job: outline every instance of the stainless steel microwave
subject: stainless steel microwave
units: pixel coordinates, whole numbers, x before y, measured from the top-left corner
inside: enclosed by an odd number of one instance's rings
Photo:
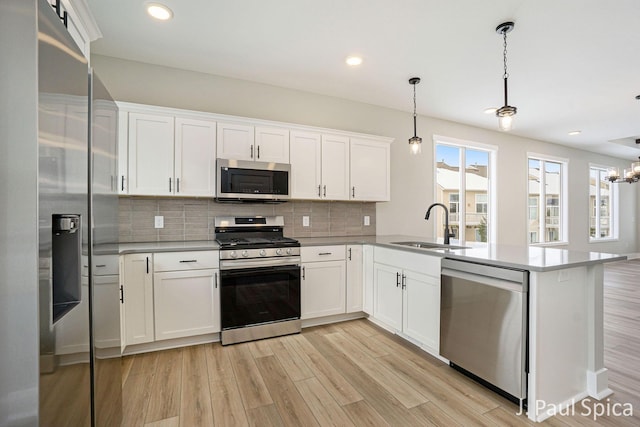
[[[262,202],[281,202],[290,199],[290,165],[288,164],[221,159],[217,159],[217,186],[216,201]]]

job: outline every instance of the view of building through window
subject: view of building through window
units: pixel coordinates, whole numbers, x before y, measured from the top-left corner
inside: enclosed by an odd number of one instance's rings
[[[459,242],[488,241],[490,222],[490,171],[490,151],[482,150],[470,147],[458,146],[437,143],[436,148],[436,178],[437,188],[436,201],[447,206],[449,210],[449,224]],[[437,217],[437,238],[441,240],[444,236],[444,209]],[[464,175],[459,169],[464,164]]]
[[[563,197],[562,190],[563,184],[565,163],[530,157],[528,161],[528,209],[529,243],[539,243],[558,242],[563,240],[563,226],[562,222]]]
[[[596,167],[590,167],[590,185],[589,197],[590,215],[589,235],[591,240],[616,238],[615,227],[616,217],[614,214],[616,210],[617,202],[615,197],[614,184],[606,180],[607,174],[606,168]]]

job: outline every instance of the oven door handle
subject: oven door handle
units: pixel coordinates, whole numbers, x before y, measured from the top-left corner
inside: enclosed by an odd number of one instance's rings
[[[243,276],[253,274],[259,274],[279,272],[285,272],[300,273],[300,265],[286,265],[284,266],[273,266],[265,267],[245,268],[237,269],[221,270],[220,272],[221,278],[230,277]]]

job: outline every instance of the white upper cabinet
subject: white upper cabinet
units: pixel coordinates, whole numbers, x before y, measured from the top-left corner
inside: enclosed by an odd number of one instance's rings
[[[375,201],[390,201],[390,144],[386,142],[365,139],[351,138],[350,145],[350,181],[351,187],[350,200]]]
[[[172,195],[175,182],[173,170],[174,152],[174,120],[172,116],[130,113],[128,126],[129,132],[129,194],[136,195]]]
[[[211,197],[215,195],[216,123],[212,121],[190,119],[175,117],[175,147],[174,170],[176,183],[174,191],[175,195],[186,196],[206,196]]]
[[[254,160],[264,162],[285,163],[289,163],[290,155],[289,130],[284,128],[269,127],[263,126],[257,126],[255,129],[255,141]]]
[[[322,198],[330,200],[349,200],[349,179],[348,175],[349,165],[349,138],[344,136],[330,135],[322,135]]]
[[[256,126],[241,124],[219,123],[217,134],[218,140],[217,157],[225,159],[281,163],[289,163],[289,129],[265,126]]]
[[[118,194],[128,194],[128,188],[129,184],[128,179],[128,161],[129,157],[128,148],[128,134],[129,130],[128,127],[129,113],[119,108],[118,113],[118,165],[117,186]]]
[[[213,197],[215,193],[215,157],[216,123],[212,121],[154,114],[132,113],[128,116],[128,170],[129,183],[120,175],[119,189],[128,188],[128,194],[137,195],[168,195],[197,197],[204,196]]]
[[[248,161],[253,160],[254,154],[255,137],[254,132],[254,127],[249,125],[224,123],[218,123],[217,130],[217,157],[225,159],[246,160]]]
[[[349,137],[334,135],[327,135],[310,132],[292,131],[290,150],[292,199],[301,199],[349,200],[349,181],[348,177],[349,159]]]
[[[321,136],[319,133],[296,131],[292,131],[290,137],[290,150],[291,172],[290,183],[291,181],[291,199],[319,199],[321,196]]]

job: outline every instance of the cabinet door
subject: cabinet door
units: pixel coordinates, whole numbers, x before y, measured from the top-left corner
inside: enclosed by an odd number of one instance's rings
[[[349,138],[341,136],[322,135],[322,164],[321,168],[322,182],[322,198],[329,200],[349,200]]]
[[[347,275],[347,294],[346,309],[347,313],[362,311],[363,309],[363,245],[347,245],[347,259],[346,263]]]
[[[439,346],[440,293],[440,286],[439,279],[435,277],[414,272],[409,270],[404,270],[404,277],[403,331],[406,335],[431,348],[438,354]]]
[[[263,162],[288,163],[290,158],[289,151],[289,129],[269,127],[255,127],[255,142],[256,148],[254,154],[254,160]]]
[[[220,320],[218,274],[218,269],[198,270],[154,273],[155,340],[185,337],[209,333],[220,332]]]
[[[373,316],[390,327],[398,331],[402,330],[402,315],[403,293],[400,284],[400,271],[396,268],[382,264],[374,263],[374,289],[375,291]]]
[[[129,155],[128,146],[128,118],[129,114],[127,111],[119,110],[118,113],[118,124],[117,122],[118,130],[118,142],[117,146],[118,152],[118,165],[117,186],[118,194],[128,194],[128,188],[129,184],[128,179],[128,159]]]
[[[386,201],[390,200],[390,145],[383,142],[352,138],[350,142],[350,181],[351,187],[350,198],[353,200],[372,201]]]
[[[181,118],[175,118],[175,149],[174,164],[176,181],[174,191],[177,196],[197,196],[213,197],[215,193],[215,170],[216,148],[216,123],[212,121]]]
[[[325,316],[345,313],[346,288],[345,287],[345,261],[327,261],[325,262],[319,262],[303,263],[303,268],[301,284],[301,319],[308,319]]]
[[[363,247],[363,306],[362,310],[369,315],[373,315],[374,299],[374,255],[373,246],[365,245]]]
[[[246,160],[253,160],[254,152],[254,130],[253,126],[240,124],[218,123],[217,128],[217,157],[225,159]]]
[[[124,255],[123,268],[121,272],[123,279],[125,334],[124,338],[126,345],[146,343],[154,341],[153,285],[152,272],[152,254],[136,254]]]
[[[292,131],[290,135],[291,189],[291,198],[296,199],[319,199],[321,195],[321,135],[316,133]]]
[[[97,194],[112,194],[117,191],[118,169],[117,135],[118,123],[117,111],[113,103],[97,100],[92,103],[94,108],[92,130],[93,134],[92,139],[93,171],[93,191]]]
[[[129,113],[129,194],[140,195],[171,195],[174,190],[174,118],[169,116]]]

